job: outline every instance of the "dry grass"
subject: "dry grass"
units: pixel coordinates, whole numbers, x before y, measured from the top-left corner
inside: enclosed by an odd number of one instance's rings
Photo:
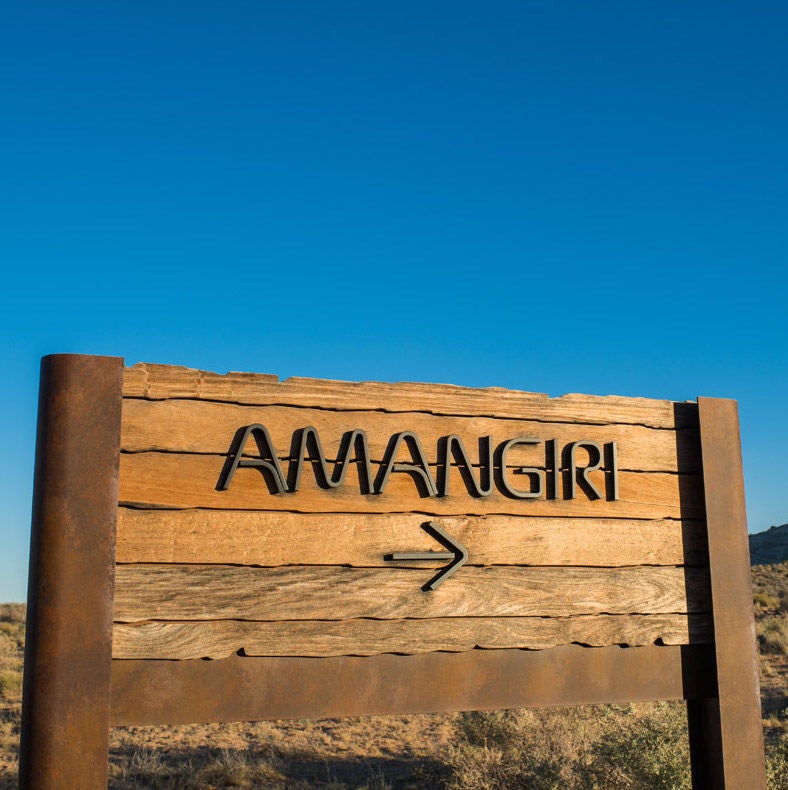
[[[0,790],[9,790],[17,786],[16,778],[21,714],[21,695],[24,637],[24,621],[25,607],[21,604],[0,604]]]
[[[776,564],[756,566],[752,568],[754,598],[757,609],[762,598],[765,599],[767,609],[774,611],[780,611],[784,616],[788,610],[788,561]]]
[[[767,616],[760,619],[757,625],[757,632],[762,653],[775,653],[783,655],[788,655],[788,619],[782,616]]]
[[[788,738],[788,561],[777,564],[752,567],[756,625],[761,656],[760,667],[762,710],[766,735],[770,745],[775,749],[781,740]]]
[[[338,720],[116,728],[111,731],[110,788],[176,790],[227,788],[266,788],[292,790],[307,788],[389,790],[404,788],[445,788],[449,790],[494,790],[513,787],[578,789],[618,787],[678,789],[689,786],[686,720],[683,704],[656,703],[620,706],[594,706],[457,714],[359,718]],[[786,642],[788,607],[788,563],[753,568],[755,610],[762,655],[761,662],[763,708],[770,790],[788,790],[788,652]],[[24,605],[0,604],[0,790],[15,789],[20,725],[22,652],[24,645]]]
[[[448,747],[454,735],[453,716],[420,716],[366,717],[340,720],[239,723],[224,725],[186,725],[167,727],[117,728],[113,730],[111,754],[112,777],[110,787],[119,789],[155,786],[165,788],[263,787],[297,789],[315,787],[339,789],[343,788],[440,787],[447,770],[437,756]]]
[[[20,604],[0,604],[0,699],[13,697],[21,691],[25,627],[24,616],[24,606]]]
[[[459,716],[457,739],[447,757],[453,773],[450,787],[460,790],[467,788],[529,786],[538,778],[547,787],[555,786],[568,787],[577,766],[583,763],[603,728],[597,713],[606,709],[588,706],[560,709],[533,709],[464,713]]]

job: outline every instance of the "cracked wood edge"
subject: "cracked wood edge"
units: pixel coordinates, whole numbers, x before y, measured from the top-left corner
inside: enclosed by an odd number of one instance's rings
[[[393,412],[420,411],[437,414],[454,414],[508,416],[524,419],[552,419],[563,422],[626,423],[669,429],[684,426],[697,426],[697,405],[693,403],[675,403],[671,401],[613,396],[565,395],[554,399],[546,395],[500,388],[473,388],[450,385],[415,383],[349,382],[302,378],[292,378],[282,382],[274,375],[230,372],[224,375],[176,366],[140,363],[124,371],[124,396],[157,400],[172,398],[183,398],[263,405],[275,403],[334,409],[376,409]]]
[[[707,643],[712,641],[711,615],[597,615],[568,618],[518,617],[500,618],[454,618],[450,620],[354,620],[334,622],[297,621],[280,623],[237,621],[195,622],[152,622],[137,624],[115,624],[113,631],[113,659],[157,659],[180,660],[205,658],[220,659],[239,652],[247,656],[293,656],[320,657],[348,655],[369,656],[387,653],[411,654],[441,651],[460,652],[476,649],[502,649],[513,648],[541,650],[572,643],[593,647],[614,645],[635,646],[655,644],[672,645]]]

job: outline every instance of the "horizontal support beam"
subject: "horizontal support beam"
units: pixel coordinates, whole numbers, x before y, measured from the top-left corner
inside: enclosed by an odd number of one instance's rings
[[[709,646],[678,647],[592,648],[564,646],[542,651],[502,650],[396,656],[312,658],[254,658],[238,656],[213,661],[119,660],[112,661],[112,724],[118,726],[151,724],[244,721],[286,718],[308,718],[506,708],[526,706],[603,703],[664,699],[694,699],[714,693],[713,655]]]

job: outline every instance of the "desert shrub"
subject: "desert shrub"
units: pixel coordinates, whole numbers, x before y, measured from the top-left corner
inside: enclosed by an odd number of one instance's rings
[[[758,613],[758,595],[765,595],[770,604],[769,609],[773,610],[779,608],[783,614],[788,606],[788,562],[783,562],[778,564],[757,566],[753,567],[752,572],[754,594],[754,600],[756,604],[756,613]],[[776,599],[777,606],[772,605]]]
[[[22,673],[14,670],[7,670],[0,672],[0,697],[15,697],[21,694],[22,684]]]
[[[584,788],[584,776],[589,760],[590,748],[599,732],[599,707],[579,707],[464,713],[459,716],[456,724],[457,736],[456,745],[448,754],[447,763],[452,773],[448,786],[454,790],[496,790],[505,788],[524,787],[546,790],[556,788]]]
[[[682,704],[660,703],[655,705],[591,706],[540,711],[534,710],[463,714],[457,723],[458,743],[447,758],[453,773],[449,786],[453,790],[500,790],[504,788],[525,787],[541,790],[589,790],[608,787],[656,790],[679,790],[690,787],[689,749],[685,708]]]
[[[759,613],[771,610],[776,610],[780,607],[781,601],[779,597],[765,592],[755,592],[753,596],[754,607],[755,607],[757,613]]]
[[[26,605],[23,603],[4,603],[0,605],[0,622],[7,622],[20,623],[24,624],[26,613]]]
[[[757,630],[762,652],[769,653],[788,654],[788,619],[778,616],[764,617],[761,621],[757,623]]]
[[[452,770],[450,790],[502,790],[512,788],[532,788],[536,790],[597,790],[601,788],[627,788],[631,790],[681,790],[691,787],[688,738],[685,707],[679,703],[657,703],[650,705],[589,706],[583,709],[556,709],[552,711],[502,711],[462,714],[457,721],[458,745],[450,753],[447,760]],[[768,790],[788,790],[788,732],[784,731],[766,744]],[[564,718],[566,727],[558,728],[558,720]],[[780,717],[788,719],[788,709]]]
[[[767,784],[768,790],[788,790],[788,733],[783,732],[775,742],[766,744]]]
[[[555,790],[559,788],[572,786],[561,778],[562,768],[555,760],[541,759],[525,749],[478,746],[477,747],[461,746],[451,750],[448,759],[452,772],[452,777],[448,785],[451,790],[505,790],[509,788],[520,787],[538,788],[540,790]]]
[[[0,654],[6,654],[24,650],[25,631],[24,624],[14,622],[0,621]]]
[[[629,788],[646,790],[691,788],[691,778],[689,764],[689,744],[684,706],[659,702],[644,715],[619,716],[610,721],[610,725],[592,748],[593,761],[588,772],[595,786]]]
[[[575,765],[587,747],[587,724],[594,725],[589,709],[568,708],[564,709],[536,709],[463,713],[456,719],[457,745],[448,751],[447,761],[452,773],[448,786],[454,790],[500,790],[504,788],[525,787],[549,790],[574,787],[572,783]]]
[[[471,746],[493,747],[504,748],[511,743],[513,736],[516,736],[518,728],[518,715],[516,711],[504,710],[500,711],[473,711],[460,713],[457,723],[458,735]]]

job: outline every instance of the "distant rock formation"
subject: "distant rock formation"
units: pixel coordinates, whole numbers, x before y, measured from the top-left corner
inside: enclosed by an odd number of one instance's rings
[[[760,565],[773,564],[788,561],[788,523],[780,526],[772,526],[768,530],[755,534],[749,535],[749,542],[751,561],[751,565]]]

